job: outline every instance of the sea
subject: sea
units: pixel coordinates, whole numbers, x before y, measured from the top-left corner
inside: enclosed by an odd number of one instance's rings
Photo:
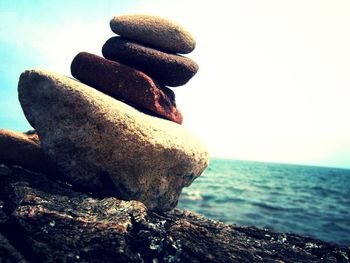
[[[345,169],[271,163],[217,159],[212,159],[206,171],[189,186],[183,190],[178,206],[181,209],[193,210],[211,219],[241,226],[254,226],[266,228],[276,231],[294,233],[315,238],[345,246],[350,246],[350,169]]]

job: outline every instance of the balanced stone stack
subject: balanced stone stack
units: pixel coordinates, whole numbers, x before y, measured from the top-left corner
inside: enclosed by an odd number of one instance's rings
[[[55,165],[64,179],[82,191],[91,192],[100,196],[114,196],[124,200],[140,200],[151,210],[166,211],[175,207],[183,187],[188,186],[201,174],[208,164],[208,153],[200,141],[181,126],[182,116],[176,107],[174,94],[167,86],[175,86],[185,84],[196,72],[198,68],[196,63],[175,53],[187,53],[193,50],[195,43],[191,35],[179,26],[162,18],[135,15],[112,18],[111,25],[113,31],[123,36],[110,38],[103,47],[103,54],[107,59],[84,52],[78,54],[74,59],[71,66],[72,75],[82,82],[45,70],[26,70],[20,77],[18,89],[20,102],[26,117],[37,132],[44,155]]]
[[[176,106],[174,93],[167,86],[173,87],[183,85],[189,81],[196,73],[199,67],[192,59],[176,54],[179,53],[190,53],[195,47],[195,40],[184,28],[173,22],[156,16],[140,15],[115,16],[110,23],[112,31],[120,35],[109,39],[102,48],[103,55],[106,59],[84,52],[78,54],[74,59],[71,66],[72,75],[79,80],[113,97],[121,100],[146,113],[161,117],[181,124],[183,119],[182,115]]]

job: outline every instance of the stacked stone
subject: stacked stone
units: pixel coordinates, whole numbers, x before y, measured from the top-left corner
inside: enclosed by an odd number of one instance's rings
[[[102,196],[114,196],[123,200],[137,200],[143,202],[150,210],[165,211],[175,207],[183,187],[188,186],[201,174],[208,164],[208,154],[204,145],[181,125],[182,117],[176,107],[174,93],[165,86],[184,83],[194,74],[198,67],[195,63],[179,55],[167,53],[170,49],[174,52],[190,52],[194,47],[194,42],[190,35],[170,22],[157,18],[144,16],[115,17],[111,23],[113,29],[124,37],[111,38],[103,47],[103,52],[106,57],[116,59],[114,61],[83,52],[78,54],[74,59],[71,66],[72,75],[80,81],[45,70],[28,70],[21,74],[18,86],[19,99],[26,118],[35,130],[38,135],[26,135],[0,130],[0,161],[22,165],[34,170],[57,175],[61,181],[66,181],[84,191]],[[29,156],[31,161],[17,157],[21,152]],[[134,39],[140,42],[139,37],[145,43],[149,43],[147,47],[130,40]],[[1,150],[6,148],[15,149],[9,153]],[[157,45],[159,50],[150,48]]]
[[[181,112],[176,108],[175,93],[166,86],[174,87],[186,84],[196,73],[199,67],[192,59],[179,55],[178,53],[186,54],[191,52],[195,47],[195,40],[183,27],[171,21],[156,16],[142,15],[115,16],[110,22],[110,26],[113,32],[119,35],[111,38],[104,44],[102,51],[104,58],[84,52],[78,54],[74,59],[71,66],[71,73],[76,79],[132,106],[143,112],[170,120],[182,125],[183,118]]]

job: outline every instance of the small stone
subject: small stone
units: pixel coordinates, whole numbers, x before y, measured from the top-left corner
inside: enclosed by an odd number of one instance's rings
[[[166,87],[161,87],[144,73],[114,61],[108,60],[86,52],[80,52],[73,60],[71,67],[72,76],[84,83],[117,99],[123,100],[127,103],[147,113],[151,112],[162,117],[181,124],[183,119],[180,111],[176,108],[175,95],[172,90]]]
[[[97,193],[104,193],[106,188],[113,189],[113,195],[125,200],[138,200],[144,203],[150,210],[167,211],[176,206],[182,188],[191,184],[193,180],[201,174],[208,164],[208,154],[201,142],[180,125],[169,121],[147,115],[130,106],[75,80],[47,71],[32,70],[22,73],[19,83],[19,98],[26,117],[34,123],[44,150],[57,164],[62,173],[74,184]]]
[[[146,45],[172,53],[181,53],[185,54],[193,51],[196,44],[194,39],[188,31],[178,24],[174,22],[157,16],[145,15],[139,15],[123,15],[114,17],[110,22],[110,26],[112,31],[121,36]]]
[[[119,37],[111,37],[104,45],[102,49],[103,56],[108,59],[119,62],[142,71],[154,79],[165,85],[173,87],[184,85],[198,72],[198,64],[189,58],[178,55],[171,54],[156,50]]]
[[[10,164],[13,165],[17,165],[39,172],[51,172],[55,171],[55,166],[44,153],[41,147],[37,134],[29,134],[29,135],[19,132],[1,129],[0,130],[0,163]]]

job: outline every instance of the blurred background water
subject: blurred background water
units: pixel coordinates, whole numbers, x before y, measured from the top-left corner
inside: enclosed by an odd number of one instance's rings
[[[179,202],[178,208],[192,210],[200,213],[212,219],[239,225],[265,227],[276,231],[297,233],[336,243],[341,245],[350,246],[350,170],[344,169],[282,164],[216,159],[212,159],[209,166],[202,176],[195,180],[191,186],[184,189]]]

